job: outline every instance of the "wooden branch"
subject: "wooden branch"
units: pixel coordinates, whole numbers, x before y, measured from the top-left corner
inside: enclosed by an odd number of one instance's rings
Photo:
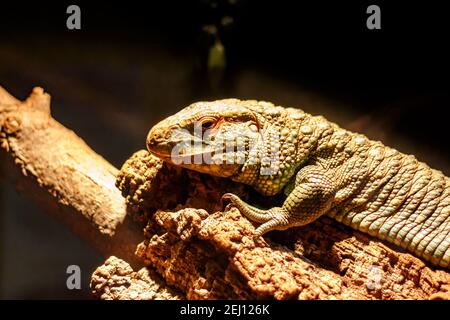
[[[120,192],[115,186],[115,178],[118,170],[97,154],[80,138],[73,132],[63,126],[50,116],[50,96],[40,88],[34,88],[29,98],[22,102],[13,97],[0,86],[0,129],[1,156],[5,165],[3,177],[14,185],[18,191],[39,204],[106,256],[115,255],[124,259],[133,266],[139,266],[141,262],[134,254],[136,246],[142,239],[142,226],[134,222],[126,213],[125,201]]]

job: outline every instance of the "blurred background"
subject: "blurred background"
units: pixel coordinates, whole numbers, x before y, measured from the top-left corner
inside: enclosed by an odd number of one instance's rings
[[[152,125],[195,101],[230,97],[266,100],[284,106],[298,107],[315,115],[320,114],[346,128],[363,133],[403,152],[411,154],[449,175],[450,169],[448,134],[449,120],[447,111],[450,106],[449,86],[448,11],[437,1],[416,5],[406,1],[386,3],[382,1],[332,2],[214,0],[188,0],[184,1],[154,1],[98,2],[74,1],[1,3],[0,8],[0,84],[19,99],[25,99],[34,86],[41,86],[52,95],[52,114],[57,120],[77,133],[97,152],[118,168],[134,152],[145,147],[146,134]],[[19,196],[10,185],[0,182],[0,299],[48,299],[89,298],[89,279],[91,274],[105,259],[29,201]],[[71,264],[81,266],[83,281],[81,290],[67,290],[65,269]],[[68,30],[66,9],[72,3],[81,7],[81,30]],[[381,7],[381,30],[368,30],[366,9],[372,3]]]

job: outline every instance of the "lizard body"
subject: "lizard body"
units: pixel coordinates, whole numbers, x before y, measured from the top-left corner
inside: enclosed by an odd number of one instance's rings
[[[224,194],[247,218],[262,224],[255,230],[255,239],[272,230],[282,230],[307,224],[325,214],[353,228],[394,244],[437,266],[450,268],[450,179],[441,172],[431,168],[411,155],[406,155],[384,145],[380,142],[370,140],[363,135],[345,130],[320,116],[312,116],[299,109],[278,107],[268,102],[249,100],[226,99],[210,102],[198,102],[165,119],[151,129],[147,138],[147,149],[163,160],[197,171],[228,178],[251,186],[263,195],[270,196],[283,192],[287,195],[282,206],[264,210],[246,203],[234,194]]]

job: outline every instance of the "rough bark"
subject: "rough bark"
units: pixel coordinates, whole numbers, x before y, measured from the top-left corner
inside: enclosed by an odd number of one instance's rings
[[[226,191],[233,192],[250,201],[265,206],[275,205],[281,199],[263,198],[245,186],[230,181],[179,169],[163,163],[144,151],[137,152],[125,163],[120,172],[92,150],[73,132],[64,127],[50,116],[50,96],[37,87],[26,101],[20,102],[0,87],[0,131],[1,153],[6,167],[4,173],[6,180],[15,185],[19,191],[40,204],[107,257],[112,256],[92,276],[91,285],[93,293],[101,299],[184,299],[251,298],[268,299],[443,299],[449,297],[450,275],[448,271],[434,268],[412,256],[324,217],[307,226],[269,234],[266,243],[255,244],[251,238],[255,226],[234,209],[224,212],[220,197]]]
[[[131,214],[140,220],[149,220],[144,234],[146,238],[139,246],[136,254],[143,258],[146,264],[157,271],[168,284],[179,289],[189,299],[426,299],[445,299],[449,297],[450,275],[447,270],[436,269],[413,256],[367,235],[351,229],[327,217],[323,217],[310,225],[268,234],[267,243],[254,243],[252,236],[255,226],[235,208],[224,211],[220,196],[226,191],[233,192],[250,202],[266,206],[276,205],[282,199],[262,197],[246,187],[228,180],[174,168],[164,163],[143,150],[134,154],[123,166],[116,182],[126,198]]]
[[[94,295],[100,299],[107,300],[179,300],[185,298],[180,293],[166,286],[163,280],[150,268],[145,267],[136,272],[134,272],[130,265],[126,262],[112,255],[106,260],[104,264],[96,270],[92,276],[92,291]]]

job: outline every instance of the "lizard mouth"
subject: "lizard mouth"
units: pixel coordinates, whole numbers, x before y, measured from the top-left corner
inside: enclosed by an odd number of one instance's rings
[[[199,152],[178,154],[174,155],[166,153],[162,153],[154,150],[148,150],[163,161],[192,170],[221,177],[231,177],[235,175],[237,170],[240,168],[240,164],[236,163],[228,163],[221,157],[216,158],[214,157],[217,153],[213,150],[208,150]]]
[[[149,148],[148,149],[148,150],[150,153],[164,161],[166,161],[170,159],[171,158],[170,154],[165,153],[156,151],[157,150],[153,150]]]
[[[159,152],[155,150],[148,150],[153,154],[159,158],[164,161],[169,162],[176,164],[211,164],[215,163],[219,164],[219,161],[213,161],[215,155],[218,154],[214,149],[210,149],[208,150],[204,150],[202,151],[185,153],[184,151],[172,153]]]

